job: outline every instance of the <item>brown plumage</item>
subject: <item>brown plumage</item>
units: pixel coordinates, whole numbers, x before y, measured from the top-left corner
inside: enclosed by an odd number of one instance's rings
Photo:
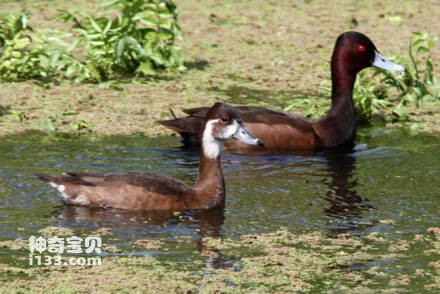
[[[366,36],[357,32],[346,32],[337,39],[331,61],[332,91],[331,99],[332,99],[331,107],[328,113],[320,119],[314,120],[280,111],[275,111],[264,107],[244,106],[236,106],[235,109],[240,112],[244,125],[252,134],[265,142],[265,147],[262,151],[270,152],[284,150],[288,152],[302,150],[313,150],[321,148],[352,147],[356,136],[356,114],[353,104],[352,94],[357,73],[364,68],[372,66],[390,70],[405,70],[401,66],[391,63],[379,54],[373,42]],[[206,106],[184,110],[189,116],[172,120],[158,121],[163,125],[177,132],[181,135],[186,146],[193,146],[198,144],[203,126],[203,117],[207,110]],[[239,142],[231,141],[226,143],[225,148],[242,153],[255,151],[253,146],[245,145]]]
[[[63,199],[66,203],[96,207],[108,207],[137,210],[179,210],[208,209],[223,206],[225,197],[225,186],[220,163],[220,157],[223,145],[226,140],[233,138],[244,141],[248,144],[262,145],[261,141],[253,137],[242,127],[239,115],[234,109],[222,103],[216,103],[206,114],[204,122],[205,126],[203,134],[201,155],[198,179],[193,187],[180,181],[167,176],[150,173],[99,173],[69,172],[60,177],[43,174],[38,175],[39,179],[48,183],[57,189]]]

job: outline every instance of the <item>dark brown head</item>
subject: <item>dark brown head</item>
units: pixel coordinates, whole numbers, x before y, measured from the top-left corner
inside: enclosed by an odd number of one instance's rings
[[[218,102],[216,102],[208,111],[205,118],[205,123],[210,120],[220,120],[222,123],[227,124],[225,123],[230,123],[234,120],[241,121],[240,114],[232,107],[224,103]]]
[[[202,139],[202,144],[203,152],[209,157],[218,157],[223,147],[224,141],[233,138],[241,141],[247,144],[264,146],[262,141],[254,137],[244,128],[238,111],[237,111],[232,107],[226,104],[219,102],[217,102],[209,109],[205,118],[205,124]]]
[[[342,69],[351,74],[356,74],[364,68],[372,66],[388,70],[404,71],[403,67],[389,61],[379,53],[373,42],[365,35],[358,32],[351,31],[343,33],[339,36],[336,42],[332,58],[332,69],[337,68]]]

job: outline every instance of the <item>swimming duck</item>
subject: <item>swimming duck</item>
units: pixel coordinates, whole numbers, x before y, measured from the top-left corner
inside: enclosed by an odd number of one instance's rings
[[[271,149],[279,151],[284,150],[288,152],[302,150],[314,150],[324,148],[333,148],[338,147],[351,149],[354,145],[356,130],[356,113],[353,103],[353,90],[357,73],[363,69],[371,66],[394,71],[404,71],[403,67],[389,61],[379,53],[372,41],[364,34],[352,31],[343,33],[337,38],[331,61],[331,76],[332,80],[331,107],[328,113],[320,119],[314,120],[291,114],[262,107],[252,106],[238,106],[234,107],[240,112],[245,128],[255,136],[265,142],[265,151]],[[203,118],[207,111],[206,107],[183,110],[189,116],[182,118],[176,118],[172,120],[158,121],[163,125],[177,132],[182,136],[184,144],[189,147],[197,145],[203,129]],[[225,148],[235,152],[245,153],[254,149],[239,142],[231,141],[226,144]]]
[[[224,206],[225,196],[225,185],[220,163],[220,159],[225,141],[232,138],[239,140],[246,144],[263,145],[262,141],[253,137],[243,126],[238,112],[228,105],[217,102],[206,113],[202,135],[199,173],[196,182],[192,187],[178,180],[165,176],[152,173],[101,173],[69,172],[64,176],[53,176],[45,174],[37,175],[40,180],[47,182],[58,190],[65,203],[97,207],[107,207],[136,210],[172,210],[177,211],[186,210],[207,209]]]

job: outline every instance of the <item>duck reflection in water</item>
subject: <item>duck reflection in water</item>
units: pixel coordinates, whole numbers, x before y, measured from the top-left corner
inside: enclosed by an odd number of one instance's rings
[[[357,156],[357,150],[352,151],[351,146],[345,146],[334,150],[306,151],[297,151],[286,154],[286,150],[271,148],[269,153],[267,149],[257,150],[253,153],[245,152],[254,159],[250,161],[244,160],[240,162],[245,174],[249,172],[249,176],[240,176],[240,184],[245,183],[254,186],[255,183],[268,183],[267,176],[274,177],[278,180],[287,181],[301,181],[305,179],[307,183],[318,178],[325,186],[316,193],[311,189],[311,196],[304,196],[313,198],[320,197],[330,204],[323,209],[324,218],[328,220],[327,228],[331,234],[338,234],[356,230],[367,225],[365,219],[370,217],[364,213],[373,208],[371,201],[357,192],[356,168]],[[296,210],[295,203],[297,182],[294,188],[285,185],[283,189],[290,190],[292,209]],[[258,173],[252,172],[255,168],[255,162],[263,163],[264,170],[259,169]],[[240,160],[237,156],[234,160]],[[312,188],[309,184],[307,188]],[[317,225],[313,222],[312,226]]]
[[[146,239],[146,236],[157,236],[157,230],[170,231],[166,236],[191,236],[190,238],[195,241],[195,245],[197,249],[205,259],[205,266],[208,268],[226,268],[232,266],[234,261],[224,258],[217,249],[208,247],[205,243],[204,238],[208,237],[217,238],[221,236],[221,229],[224,222],[224,208],[217,208],[209,210],[196,210],[177,213],[169,211],[139,211],[84,207],[84,206],[62,205],[54,213],[60,221],[56,224],[64,227],[68,227],[76,230],[89,232],[94,229],[105,228],[110,228],[112,236],[117,237],[118,241],[125,244],[134,244],[137,240]],[[102,245],[110,245],[105,243],[105,236]],[[144,250],[139,247],[138,251]],[[155,237],[150,240],[155,240]]]
[[[326,160],[328,175],[323,181],[327,187],[325,195],[322,196],[330,205],[324,211],[327,216],[333,223],[329,225],[330,231],[335,234],[346,233],[352,230],[359,229],[360,223],[365,223],[361,219],[365,211],[372,209],[373,207],[371,203],[367,198],[360,196],[356,190],[358,184],[356,178],[356,162],[357,160],[355,151],[351,152],[326,151],[322,154]]]

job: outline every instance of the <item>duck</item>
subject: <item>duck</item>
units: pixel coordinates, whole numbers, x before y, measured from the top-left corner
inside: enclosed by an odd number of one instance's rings
[[[113,208],[135,210],[167,211],[202,210],[224,207],[225,199],[225,184],[220,159],[225,142],[230,139],[236,139],[248,144],[261,146],[265,145],[261,140],[252,136],[244,127],[238,111],[226,104],[217,101],[206,113],[202,134],[201,145],[199,171],[195,184],[191,186],[181,181],[168,176],[145,172],[117,173],[68,172],[61,176],[54,176],[46,174],[38,174],[37,176],[41,181],[46,182],[56,189],[65,203],[92,207]]]
[[[373,42],[364,33],[350,31],[342,34],[337,38],[331,59],[331,77],[332,81],[331,104],[330,110],[323,117],[316,119],[309,119],[302,116],[258,106],[235,106],[241,117],[246,129],[265,143],[264,151],[288,152],[303,151],[307,153],[322,149],[340,148],[345,149],[350,149],[354,147],[357,126],[356,119],[356,112],[353,101],[353,90],[357,74],[365,68],[372,67],[393,71],[405,71],[404,67],[390,61],[380,54]],[[203,127],[203,118],[207,111],[206,106],[183,110],[188,116],[180,118],[174,115],[174,119],[157,121],[162,125],[180,134],[183,139],[184,147],[198,148]],[[239,153],[251,153],[255,152],[254,147],[230,140],[225,146],[226,150]]]

